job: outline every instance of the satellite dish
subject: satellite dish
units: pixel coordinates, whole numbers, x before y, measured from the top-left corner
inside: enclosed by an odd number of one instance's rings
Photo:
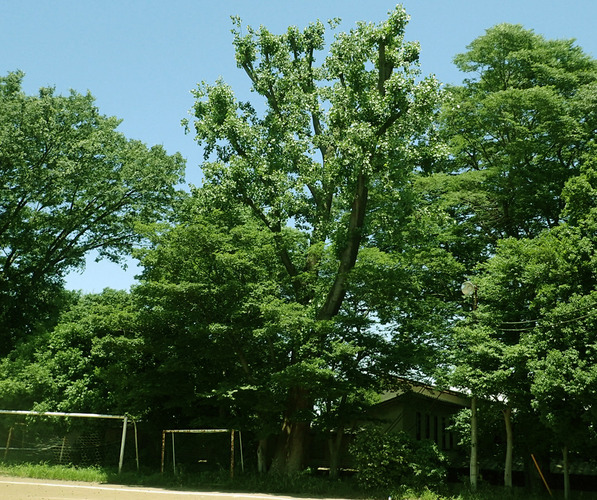
[[[476,290],[476,286],[470,281],[467,281],[462,284],[461,288],[462,294],[469,297],[474,294]]]

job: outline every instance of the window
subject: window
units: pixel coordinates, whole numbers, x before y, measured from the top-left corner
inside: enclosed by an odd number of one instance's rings
[[[422,438],[422,416],[420,412],[416,412],[415,417],[415,436],[417,440],[421,440]]]

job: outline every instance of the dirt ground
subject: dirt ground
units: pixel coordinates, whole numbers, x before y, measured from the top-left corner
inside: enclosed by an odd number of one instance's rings
[[[180,500],[188,499],[203,500],[291,500],[290,497],[279,497],[271,495],[205,492],[174,491],[155,488],[129,487],[116,485],[42,480],[20,478],[0,477],[0,500],[24,500],[28,499],[43,500]]]

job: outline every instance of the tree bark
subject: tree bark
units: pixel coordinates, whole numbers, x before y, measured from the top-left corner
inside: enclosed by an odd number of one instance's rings
[[[262,474],[263,473],[267,472],[267,438],[259,439],[257,451],[257,465],[258,473]]]
[[[312,411],[312,404],[309,397],[309,393],[307,389],[299,387],[290,388],[287,406],[287,410],[284,416],[281,432],[279,436],[276,450],[270,471],[274,473],[293,474],[299,472],[303,467],[310,427],[310,420],[307,414]]]
[[[477,399],[474,395],[471,399],[471,441],[470,464],[470,484],[472,492],[477,490],[478,476],[478,439],[477,416]]]
[[[337,479],[340,465],[341,451],[342,444],[344,433],[344,429],[343,425],[340,425],[335,434],[335,436],[330,437],[328,441],[329,450],[330,454],[330,466],[329,475],[331,479]]]
[[[504,485],[508,488],[512,488],[512,474],[513,452],[513,433],[512,428],[511,417],[512,409],[508,406],[503,410],[506,433],[506,438],[507,442],[504,472]]]
[[[365,219],[368,196],[368,180],[365,174],[361,172],[358,176],[349,219],[347,231],[346,242],[340,254],[338,269],[336,273],[335,279],[329,290],[328,294],[324,303],[317,315],[317,320],[328,320],[336,316],[340,309],[346,293],[346,283],[348,278],[348,274],[354,267],[356,261],[362,238],[362,231]]]
[[[568,446],[564,445],[562,449],[564,476],[564,499],[567,500],[570,498],[570,478],[569,471],[568,450]]]

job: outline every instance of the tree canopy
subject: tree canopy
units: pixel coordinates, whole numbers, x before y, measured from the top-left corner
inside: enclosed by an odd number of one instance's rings
[[[523,446],[548,452],[552,443],[566,450],[594,444],[595,409],[591,398],[597,388],[595,336],[597,193],[596,152],[597,62],[571,40],[550,40],[518,25],[498,24],[473,41],[454,61],[468,77],[443,91],[435,78],[420,75],[418,44],[404,40],[408,17],[399,5],[380,23],[360,23],[328,40],[321,21],[275,35],[264,27],[254,29],[233,18],[233,40],[238,68],[245,73],[256,99],[242,103],[225,81],[198,84],[191,119],[183,123],[204,151],[203,184],[184,194],[175,191],[184,167],[180,156],[127,139],[117,131],[118,119],[100,115],[90,94],[59,96],[50,88],[28,97],[21,89],[22,73],[12,73],[0,79],[0,287],[1,350],[8,354],[0,364],[0,401],[40,408],[121,412],[133,410],[153,420],[187,425],[250,429],[260,447],[260,470],[294,473],[302,467],[311,430],[328,440],[331,474],[337,472],[344,434],[382,390],[394,387],[399,374],[456,385],[503,414],[508,440],[506,464],[512,464],[512,435],[524,440]],[[113,261],[133,252],[144,268],[131,293],[109,291],[83,297],[62,290],[64,273],[80,266],[90,249]],[[474,304],[462,299],[458,289],[465,278],[474,282]]]
[[[470,227],[470,232],[493,247],[500,237],[535,237],[541,230],[557,225],[562,219],[562,189],[569,178],[578,175],[580,167],[593,139],[597,125],[592,113],[597,82],[597,62],[570,40],[549,40],[519,25],[501,24],[489,29],[468,46],[468,51],[455,57],[455,63],[461,71],[474,74],[460,86],[451,86],[442,117],[446,134],[454,157],[448,168],[457,175],[455,181],[461,200],[461,221]]]
[[[292,26],[283,35],[274,35],[263,27],[241,29],[241,21],[235,20],[234,39],[237,65],[246,72],[256,93],[263,98],[263,113],[256,105],[236,100],[231,88],[221,81],[213,85],[202,83],[195,92],[194,125],[197,141],[205,147],[204,189],[210,202],[219,208],[241,203],[249,209],[263,231],[270,233],[276,254],[284,271],[285,287],[279,301],[304,319],[291,325],[279,324],[280,334],[289,335],[293,382],[289,385],[283,432],[287,435],[278,450],[277,463],[285,470],[298,470],[302,461],[302,445],[314,403],[310,372],[330,368],[319,360],[333,338],[312,322],[333,321],[344,307],[350,288],[350,277],[362,248],[372,245],[373,215],[384,197],[395,201],[396,214],[385,214],[396,222],[410,210],[407,196],[401,198],[417,168],[437,155],[428,139],[439,100],[439,88],[436,79],[418,75],[418,44],[403,41],[408,17],[402,7],[398,7],[380,24],[360,23],[351,31],[337,34],[319,65],[316,57],[325,48],[324,25],[318,21],[301,31]]]
[[[18,336],[31,330],[48,316],[65,274],[83,265],[85,255],[92,250],[98,251],[99,256],[115,260],[129,253],[133,245],[141,240],[141,226],[163,218],[175,197],[175,186],[182,178],[184,163],[180,155],[169,156],[160,146],[148,148],[138,141],[127,139],[116,130],[120,120],[99,114],[91,94],[82,95],[73,91],[67,96],[56,95],[53,88],[41,88],[38,95],[28,96],[21,89],[23,74],[16,71],[0,79],[0,215],[0,316],[4,325],[1,332],[0,351],[7,352]]]

